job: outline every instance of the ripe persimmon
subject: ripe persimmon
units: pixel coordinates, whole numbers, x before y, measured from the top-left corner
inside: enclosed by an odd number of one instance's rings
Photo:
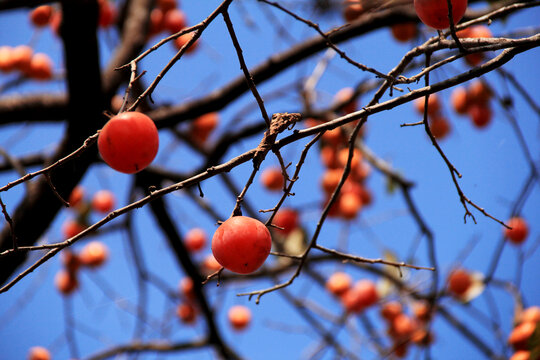
[[[186,14],[181,10],[176,8],[168,11],[164,14],[163,23],[164,29],[168,31],[173,34],[179,32],[187,26]]]
[[[79,285],[76,275],[66,270],[60,270],[56,275],[54,279],[55,286],[61,294],[65,295],[69,295],[73,293],[77,289]]]
[[[99,241],[91,241],[83,247],[79,255],[80,261],[82,265],[93,268],[101,266],[108,258],[108,254],[109,252],[107,246],[103,242]]]
[[[15,47],[12,51],[13,65],[15,69],[25,72],[29,69],[33,53],[34,53],[33,49],[29,46],[25,45],[20,45]]]
[[[108,0],[98,0],[99,8],[98,25],[103,28],[107,28],[111,26],[116,20],[116,10],[115,5]]]
[[[100,190],[94,194],[91,204],[92,208],[96,211],[102,213],[108,213],[114,208],[115,204],[115,196],[111,191],[107,190]]]
[[[191,40],[193,36],[193,34],[189,33],[187,33],[180,36],[174,40],[174,44],[178,50],[179,50]],[[196,41],[189,46],[191,47],[186,48],[185,53],[189,54],[190,53],[194,51],[198,46],[199,41],[198,40]]]
[[[492,112],[489,104],[485,103],[473,103],[469,106],[468,113],[472,121],[474,126],[478,128],[485,128],[491,122],[492,116]]]
[[[401,313],[396,316],[392,321],[391,326],[391,333],[394,337],[399,338],[404,338],[406,339],[410,337],[415,330],[416,330],[417,326],[412,318],[408,315]]]
[[[451,96],[451,103],[456,113],[461,115],[466,114],[469,106],[470,102],[468,98],[468,92],[466,88],[462,87],[457,87],[452,91]]]
[[[390,322],[392,322],[394,318],[395,318],[403,312],[403,310],[402,306],[399,302],[395,301],[391,301],[384,303],[381,307],[380,312],[381,316],[386,320]]]
[[[341,194],[338,200],[339,213],[341,217],[347,220],[355,219],[362,207],[362,201],[360,197],[356,194],[351,192],[347,192]]]
[[[270,167],[263,170],[261,174],[261,182],[265,188],[271,191],[279,191],[283,189],[284,183],[284,178],[282,173],[281,168],[275,167]]]
[[[36,346],[29,349],[27,360],[49,360],[51,359],[51,355],[49,351],[49,350],[44,347],[38,346]]]
[[[77,185],[72,191],[69,197],[68,201],[71,207],[78,207],[82,202],[84,198],[85,192],[84,187],[80,185]]]
[[[189,230],[185,237],[184,242],[187,250],[191,252],[195,252],[203,249],[206,244],[207,240],[207,235],[205,230],[200,228],[194,228]]]
[[[5,72],[10,72],[14,70],[15,68],[15,63],[13,55],[13,48],[10,46],[0,46],[0,71]]]
[[[417,15],[424,24],[438,30],[446,29],[450,26],[448,5],[446,0],[414,0],[414,5]],[[467,0],[451,0],[452,10],[452,17],[454,24],[458,23],[465,13],[467,6]]]
[[[159,136],[158,131],[153,121],[145,114],[138,112],[123,112],[111,118],[106,124],[100,132],[98,139],[98,149],[104,161],[112,168],[120,172],[132,174],[141,171],[151,163],[157,154],[159,146]]]
[[[345,292],[350,289],[352,282],[351,276],[346,273],[338,271],[332,274],[327,280],[325,285],[327,290],[334,295],[339,296]]]
[[[197,313],[195,308],[191,303],[187,302],[181,304],[177,306],[176,313],[176,314],[180,320],[184,323],[189,324],[193,323],[196,319],[197,317]]]
[[[233,272],[242,274],[246,274],[254,272],[264,263],[270,252],[272,243],[270,233],[263,223],[253,218],[242,216],[235,216],[230,218],[221,224],[215,232],[212,239],[212,251],[215,258],[223,267]]]
[[[429,120],[429,125],[432,135],[437,139],[442,139],[446,137],[449,133],[452,130],[448,121],[444,116],[438,115],[433,115]]]
[[[527,222],[521,217],[514,217],[508,220],[507,225],[512,229],[504,228],[504,236],[512,243],[518,245],[524,242],[528,235],[529,231]]]
[[[68,249],[64,249],[61,253],[60,259],[62,264],[67,271],[71,273],[76,273],[79,268],[80,268],[81,262],[79,256],[75,253]]]
[[[48,80],[52,78],[53,72],[53,66],[52,61],[48,55],[43,53],[35,53],[31,58],[30,62],[28,66],[23,72],[30,78],[38,80]]]
[[[466,270],[462,269],[454,269],[450,274],[448,278],[448,290],[453,294],[458,296],[458,297],[463,295],[469,289],[473,282],[470,274]]]
[[[32,24],[37,27],[42,27],[46,25],[50,22],[53,12],[53,7],[49,5],[42,5],[33,9],[30,13],[29,17]]]
[[[274,228],[279,232],[286,235],[292,232],[296,228],[298,227],[298,213],[296,210],[289,208],[283,208],[278,211],[275,216],[273,220],[273,224],[280,228]]]
[[[536,327],[537,327],[537,323],[531,322],[524,322],[519,324],[513,329],[508,338],[508,344],[512,346],[516,350],[527,350],[527,344],[530,338],[535,331]]]
[[[348,312],[353,312],[358,313],[369,307],[377,302],[379,298],[375,285],[372,281],[367,279],[363,279],[358,281],[340,297],[343,305]]]
[[[519,318],[520,322],[531,322],[536,323],[540,322],[540,307],[538,306],[532,306],[525,309],[524,309]]]
[[[428,108],[427,112],[429,116],[430,116],[434,115],[440,111],[441,105],[440,101],[439,100],[439,96],[435,93],[434,93],[429,96],[428,101]],[[414,101],[415,108],[419,114],[423,115],[424,114],[425,102],[425,97],[421,97],[417,99]]]
[[[406,42],[411,40],[416,37],[418,31],[416,23],[412,22],[408,22],[402,23],[395,24],[391,26],[391,32],[393,36],[397,41],[402,42]]]
[[[219,114],[216,112],[211,112],[202,115],[198,117],[192,122],[190,131],[190,135],[196,140],[201,143],[204,143],[219,123]]]
[[[236,330],[242,330],[246,328],[250,324],[251,320],[251,313],[250,309],[245,306],[241,305],[235,305],[229,309],[228,313],[228,317],[230,325]]]
[[[185,277],[180,280],[179,284],[179,288],[180,292],[186,299],[190,300],[190,301],[195,299],[194,285],[193,280],[189,277]]]
[[[67,239],[71,238],[75,236],[87,228],[86,227],[85,225],[80,223],[79,221],[71,219],[64,222],[62,226],[62,232],[65,238]]]
[[[361,16],[364,12],[365,11],[361,0],[345,0],[344,3],[343,16],[344,18],[347,22],[351,22],[355,20]]]
[[[213,254],[208,254],[204,259],[202,264],[204,268],[205,272],[209,272],[212,273],[221,269],[222,267],[220,263],[216,260]]]

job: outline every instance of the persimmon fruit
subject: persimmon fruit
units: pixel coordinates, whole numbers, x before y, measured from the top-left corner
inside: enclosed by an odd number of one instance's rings
[[[330,276],[326,282],[325,286],[328,291],[332,294],[338,296],[350,289],[352,282],[351,276],[343,272],[339,271],[334,273]]]
[[[521,217],[514,217],[508,220],[507,225],[512,229],[504,228],[504,236],[512,243],[518,245],[524,242],[528,236],[529,230],[527,222]]]
[[[292,232],[296,228],[298,227],[298,213],[296,210],[288,208],[283,208],[278,211],[275,216],[273,220],[273,224],[277,226],[276,231],[286,235]]]
[[[187,26],[187,22],[185,13],[179,9],[175,8],[168,11],[164,14],[163,23],[164,28],[171,33],[177,33],[183,29]]]
[[[190,133],[193,138],[201,143],[204,143],[219,123],[219,114],[216,112],[211,112],[202,115],[198,117],[192,122],[191,127],[191,133]]]
[[[65,295],[69,295],[73,293],[77,289],[79,285],[78,280],[75,274],[70,272],[66,270],[60,270],[56,275],[54,279],[55,286],[61,294]]]
[[[193,323],[196,320],[197,314],[195,307],[190,303],[184,303],[177,306],[176,313],[178,317],[183,323],[189,324]]]
[[[245,306],[241,305],[235,305],[230,308],[228,312],[228,317],[230,325],[236,330],[242,330],[246,328],[250,324],[251,320],[251,313],[250,309]]]
[[[100,190],[94,194],[91,204],[92,208],[96,211],[102,213],[108,213],[114,208],[115,204],[115,196],[111,191],[107,190]]]
[[[215,232],[212,239],[212,251],[215,258],[223,267],[233,272],[243,274],[248,274],[257,270],[264,262],[268,256],[272,245],[270,232],[263,223],[253,218],[242,216],[234,216],[225,221]]]
[[[9,46],[0,46],[0,71],[8,73],[9,72],[13,71],[15,68],[15,63],[13,55],[13,48]]]
[[[82,202],[84,198],[85,192],[85,190],[83,186],[79,185],[74,188],[73,189],[68,199],[68,201],[71,207],[78,207]]]
[[[343,305],[348,312],[353,312],[358,313],[371,306],[377,302],[379,298],[375,285],[372,281],[367,279],[363,279],[358,281],[348,290],[342,295],[341,300]]]
[[[429,119],[429,125],[432,135],[437,139],[443,139],[450,133],[451,129],[450,124],[444,116],[436,115]]]
[[[137,112],[123,112],[111,118],[105,125],[101,131],[98,138],[98,149],[104,161],[112,168],[120,172],[131,174],[141,171],[151,163],[157,154],[159,146],[159,136],[158,131],[152,119],[143,113]]]
[[[453,295],[461,296],[466,293],[468,289],[469,289],[473,282],[470,274],[466,270],[462,269],[456,269],[451,272],[448,278],[448,289]]]
[[[449,14],[447,0],[414,0],[414,5],[417,15],[424,24],[438,30],[447,29],[450,25],[448,16]],[[452,10],[452,18],[455,25],[463,16],[467,8],[467,0],[451,0]]]
[[[403,312],[403,310],[402,306],[399,302],[395,301],[389,301],[381,306],[380,313],[382,317],[386,320],[390,322],[399,315]]]
[[[466,88],[462,87],[457,87],[452,91],[451,96],[451,103],[453,108],[456,113],[461,115],[466,114],[470,103],[468,96],[468,92]]]
[[[50,22],[53,12],[53,7],[49,5],[42,5],[33,9],[30,13],[29,17],[32,24],[37,27],[42,27],[46,25]]]
[[[391,31],[392,35],[397,41],[402,42],[406,42],[411,40],[416,37],[418,31],[417,26],[414,22],[407,22],[395,24],[391,26]]]
[[[107,246],[103,242],[99,241],[91,241],[83,247],[83,248],[80,252],[79,256],[81,264],[88,267],[95,268],[100,266],[104,264],[108,258],[108,254],[109,252]]]
[[[261,174],[261,182],[265,188],[271,191],[279,191],[283,189],[284,183],[284,178],[281,169],[277,167],[271,167],[263,170]]]
[[[48,80],[52,78],[53,72],[53,66],[52,61],[48,55],[43,53],[37,53],[32,56],[27,68],[24,71],[26,75],[30,78],[38,80]]]
[[[62,232],[65,238],[71,238],[75,236],[81,232],[86,229],[86,226],[78,221],[73,219],[71,220],[66,220],[62,226]]]
[[[469,108],[468,113],[472,121],[474,126],[478,128],[484,128],[488,126],[491,121],[492,117],[492,113],[491,109],[487,103],[472,103]]]
[[[27,360],[49,360],[51,359],[51,355],[49,351],[49,350],[44,347],[38,346],[36,346],[29,349]]]
[[[207,235],[205,230],[200,228],[194,228],[189,230],[185,237],[184,242],[186,247],[188,251],[193,252],[199,251],[199,250],[203,249],[206,244],[207,240]]]

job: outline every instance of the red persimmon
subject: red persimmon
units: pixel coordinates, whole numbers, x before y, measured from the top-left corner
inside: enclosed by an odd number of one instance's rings
[[[447,0],[414,0],[414,6],[417,14],[421,21],[428,26],[440,30],[448,28],[450,24],[448,16],[449,14]],[[467,7],[467,0],[451,0],[452,8],[452,18],[455,25],[463,16]]]
[[[159,145],[159,136],[158,131],[153,121],[146,115],[139,112],[124,112],[111,118],[103,128],[98,138],[98,149],[104,161],[112,168],[120,172],[132,174],[141,171],[151,163],[157,154]]]
[[[251,273],[255,271],[264,263],[270,252],[272,242],[270,233],[263,223],[253,218],[242,216],[236,216],[228,219],[218,228],[214,234],[212,241],[212,251],[215,258],[223,267],[233,272],[244,274]]]

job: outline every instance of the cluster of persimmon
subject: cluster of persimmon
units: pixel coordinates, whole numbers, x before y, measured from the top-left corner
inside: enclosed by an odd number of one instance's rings
[[[437,139],[443,139],[450,133],[451,129],[450,123],[447,118],[443,115],[441,111],[442,106],[438,95],[435,93],[430,95],[428,99],[427,110],[427,118],[430,130],[433,136]],[[416,100],[414,104],[417,112],[423,116],[425,111],[425,98],[421,97]]]
[[[34,346],[29,349],[27,357],[28,360],[50,360],[51,358],[51,354],[49,350],[47,348],[39,346]]]
[[[65,221],[62,227],[62,232],[65,238],[70,238],[75,236],[84,230],[88,227],[88,218],[92,211],[103,214],[109,213],[114,208],[116,200],[114,194],[108,190],[100,190],[95,193],[90,201],[85,200],[85,190],[83,186],[77,185],[72,191],[68,200],[70,207],[76,214],[75,218],[69,219]]]
[[[429,305],[423,301],[416,301],[411,304],[411,309],[412,315],[405,312],[401,303],[397,301],[389,301],[381,305],[380,314],[387,326],[387,332],[392,342],[392,353],[398,357],[404,357],[406,354],[410,345],[414,344],[418,346],[427,346],[433,342],[433,336],[428,330],[432,315]]]
[[[330,210],[328,216],[337,217],[347,220],[355,219],[363,208],[372,203],[372,194],[366,186],[365,181],[371,170],[369,165],[364,160],[361,152],[356,146],[352,153],[349,176],[343,185],[337,198]],[[325,168],[321,181],[321,186],[326,196],[325,206],[339,184],[349,157],[349,150],[347,136],[356,123],[351,123],[328,131],[322,135],[320,143],[320,153],[321,161]],[[344,104],[339,111],[342,114],[349,114],[357,110],[357,100],[352,100],[354,92],[352,88],[344,88],[337,92],[334,98],[335,104]],[[314,119],[306,119],[306,126],[310,127],[323,123]],[[358,134],[363,137],[363,130]]]
[[[374,282],[368,279],[360,279],[353,284],[352,276],[344,272],[339,271],[332,274],[326,281],[326,288],[330,293],[338,298],[342,304],[345,310],[349,313],[360,313],[377,303],[379,299],[379,296]]]
[[[61,262],[62,260],[62,269],[55,275],[55,285],[59,292],[64,295],[70,295],[79,287],[78,273],[81,268],[97,269],[107,261],[109,252],[107,246],[103,243],[99,241],[91,241],[82,248],[78,254],[67,249],[62,251]]]
[[[508,338],[508,343],[515,351],[510,360],[536,360],[540,359],[540,307],[536,306],[531,306],[531,307],[524,309],[518,317],[514,327]]]
[[[468,115],[474,126],[478,128],[485,128],[492,121],[492,112],[490,103],[493,93],[487,83],[481,80],[475,80],[467,87],[458,87],[454,89],[451,95],[451,100],[452,106],[455,112],[460,115]]]
[[[181,31],[187,27],[187,15],[179,7],[177,0],[157,0],[154,7],[151,12],[150,16],[149,35],[154,36],[158,35],[163,32],[166,32],[170,34],[175,34]],[[191,39],[192,35],[188,33],[178,37],[173,41],[176,48],[180,49]],[[186,49],[186,53],[189,53],[196,49],[197,42],[196,42]]]
[[[34,53],[34,50],[29,45],[19,45],[15,47],[7,46],[0,46],[0,71],[5,73],[18,72],[23,76],[35,80],[48,80],[52,78],[53,72],[53,65],[52,61],[48,55],[44,53]]]

